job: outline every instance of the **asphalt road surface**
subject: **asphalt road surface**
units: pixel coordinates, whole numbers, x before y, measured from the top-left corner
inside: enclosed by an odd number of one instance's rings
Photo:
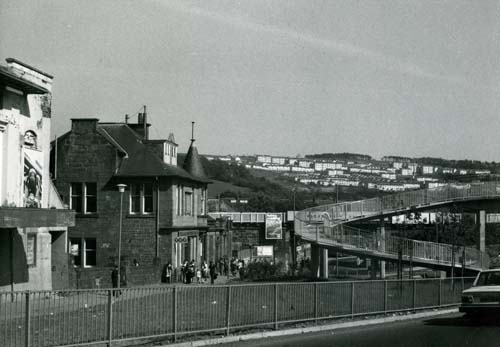
[[[227,344],[223,346],[260,346],[314,347],[321,346],[350,347],[362,347],[367,346],[372,347],[381,346],[388,347],[392,346],[413,347],[458,347],[462,346],[481,347],[500,347],[500,317],[491,318],[474,321],[465,318],[460,314],[452,314],[402,322],[390,323],[364,327],[360,327],[326,332],[278,337]]]

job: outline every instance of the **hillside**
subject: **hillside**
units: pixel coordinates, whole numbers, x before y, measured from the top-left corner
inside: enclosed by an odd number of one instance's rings
[[[228,192],[234,193],[234,196],[246,196],[252,190],[245,187],[237,186],[231,183],[217,180],[213,179],[212,183],[208,186],[208,198],[216,198],[220,195],[230,193]]]

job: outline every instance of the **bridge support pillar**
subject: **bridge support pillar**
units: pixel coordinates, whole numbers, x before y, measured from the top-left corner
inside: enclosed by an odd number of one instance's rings
[[[478,247],[481,252],[486,252],[485,241],[486,214],[484,210],[480,210],[478,214],[479,228],[479,242]]]
[[[320,279],[320,250],[321,250],[319,246],[314,244],[311,244],[311,267],[312,277],[316,279]]]
[[[320,278],[323,279],[328,279],[329,275],[329,271],[328,254],[328,249],[324,248],[320,249]]]
[[[385,253],[386,247],[385,225],[384,221],[386,219],[382,218],[380,220],[380,233],[379,237],[380,247],[380,252]],[[380,261],[380,277],[381,279],[385,279],[386,275],[385,261]]]

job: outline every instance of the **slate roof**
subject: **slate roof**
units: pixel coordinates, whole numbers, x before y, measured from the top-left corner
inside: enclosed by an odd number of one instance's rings
[[[208,183],[211,181],[207,177],[204,170],[196,147],[194,144],[195,140],[191,140],[191,144],[188,151],[183,164],[183,168],[193,176],[204,181]]]
[[[125,124],[121,123],[99,123],[97,129],[107,140],[121,151],[124,155],[122,162],[115,176],[126,177],[131,177],[135,176],[144,177],[179,177],[198,182],[206,183],[206,180],[194,176],[182,168],[172,165],[166,164],[143,143],[141,137]]]

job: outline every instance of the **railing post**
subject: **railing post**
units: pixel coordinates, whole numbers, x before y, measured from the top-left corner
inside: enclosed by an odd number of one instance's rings
[[[30,299],[31,295],[29,289],[25,294],[25,347],[31,347],[31,322],[30,303]]]
[[[177,289],[175,285],[173,288],[173,328],[174,332],[173,339],[175,343],[177,339],[177,296]]]
[[[438,292],[438,306],[441,307],[442,305],[442,280],[440,277],[439,281]]]
[[[417,282],[414,278],[413,283],[413,311],[416,311],[416,286]]]
[[[355,318],[354,317],[354,306],[355,284],[353,280],[351,283],[351,319]]]
[[[388,302],[388,283],[386,279],[384,282],[384,314],[387,314]]]
[[[108,311],[107,312],[107,325],[108,323],[107,329],[108,347],[112,347],[112,322],[113,320],[112,315],[112,311],[113,299],[112,301],[113,296],[113,292],[112,290],[108,290],[108,294],[107,307]]]
[[[227,299],[226,318],[226,335],[229,336],[230,332],[230,321],[231,303],[231,286],[228,286],[227,289]]]
[[[278,284],[275,284],[274,287],[274,325],[274,329],[277,330],[278,330]]]
[[[315,322],[317,322],[318,314],[318,283],[314,283],[314,314]]]

